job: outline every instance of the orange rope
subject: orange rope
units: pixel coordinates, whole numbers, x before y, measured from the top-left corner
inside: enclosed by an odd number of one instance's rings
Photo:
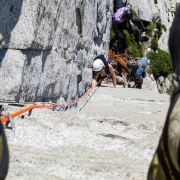
[[[12,119],[13,118],[22,114],[35,108],[47,108],[62,107],[68,107],[70,105],[76,104],[78,101],[87,95],[98,85],[99,85],[102,80],[100,80],[95,87],[90,88],[87,92],[80,97],[78,98],[74,101],[70,102],[66,104],[60,104],[56,105],[58,104],[43,105],[33,105],[25,108],[12,114],[11,115]],[[5,123],[5,122],[9,121],[9,116],[5,116],[1,118],[1,123]]]

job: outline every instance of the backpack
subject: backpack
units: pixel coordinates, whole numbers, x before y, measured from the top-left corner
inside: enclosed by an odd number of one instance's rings
[[[122,0],[114,0],[114,13],[120,8],[125,7],[127,4],[127,0],[125,2]]]

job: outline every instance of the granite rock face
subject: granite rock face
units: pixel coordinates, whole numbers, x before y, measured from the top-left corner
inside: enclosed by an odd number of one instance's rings
[[[0,79],[1,83],[0,92],[0,99],[22,101],[40,101],[65,102],[75,99],[86,91],[90,87],[92,75],[92,70],[91,70],[93,59],[97,54],[102,53],[107,54],[109,46],[109,31],[111,23],[111,19],[113,4],[108,0],[94,0],[90,1],[84,0],[54,0],[50,1],[46,0],[34,0],[30,1],[24,0],[18,0],[10,1],[2,0],[0,3],[1,10],[0,15],[1,22],[0,29],[6,43],[5,48],[0,54]],[[77,75],[82,75],[82,81],[77,84]]]
[[[2,0],[0,3],[0,31],[3,36],[3,40],[6,42],[5,47],[0,53],[0,79],[1,83],[0,90],[0,99],[16,101],[40,101],[65,102],[73,100],[88,90],[91,84],[92,74],[92,63],[95,56],[103,52],[107,56],[109,46],[110,28],[112,19],[113,5],[113,1],[105,0],[94,0],[90,1],[84,0],[54,0],[50,1],[46,0],[16,0],[12,1]],[[128,0],[128,6],[133,8],[141,19],[151,22],[152,21],[160,22],[167,27],[167,32],[163,32],[163,34],[159,40],[159,45],[161,49],[168,50],[167,45],[169,30],[174,14],[171,12],[176,8],[177,0],[158,0],[156,5],[154,0]]]

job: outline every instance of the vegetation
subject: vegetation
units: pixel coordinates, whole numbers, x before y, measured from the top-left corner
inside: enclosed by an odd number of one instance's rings
[[[148,26],[148,29],[149,27],[150,31],[146,32],[146,35],[150,37],[152,37],[153,36],[152,31],[153,33],[153,29],[157,29],[158,31],[157,32],[158,36],[158,40],[162,34],[162,28],[166,33],[167,29],[166,26],[163,24],[157,24],[153,22],[151,22]]]
[[[157,24],[156,28],[158,29],[157,35],[158,33],[158,39],[161,37],[162,33],[162,25],[161,24]]]
[[[147,54],[148,60],[149,58],[151,63],[149,71],[157,78],[160,76],[165,76],[165,77],[173,72],[173,69],[171,57],[169,53],[162,50],[158,47],[158,39],[161,37],[162,33],[162,29],[166,32],[167,30],[165,25],[163,24],[158,24],[152,22],[148,25],[148,29],[149,27],[150,31],[146,33],[148,36],[152,37],[151,45],[151,49],[155,52],[150,52]],[[157,30],[154,35],[153,33],[153,29],[157,29]]]
[[[132,57],[130,58],[141,57],[143,56],[143,51],[141,47],[142,46],[139,46],[135,40],[134,35],[130,34],[129,33],[127,30],[122,31],[124,32],[126,40],[127,46],[128,46],[127,50],[128,54]]]
[[[151,49],[154,51],[158,50],[158,38],[156,37],[154,37],[151,42]]]
[[[166,32],[167,30],[166,26],[163,24],[161,26],[164,31]]]
[[[148,26],[148,27],[150,30],[146,32],[146,35],[150,37],[152,37],[153,28],[154,30],[156,28],[156,24],[153,22],[151,22]]]
[[[177,12],[170,9],[168,9],[168,13],[169,11],[173,17],[175,14]]]
[[[160,49],[158,49],[158,52],[149,52],[147,56],[150,61],[151,65],[150,66],[150,73],[152,73],[155,77],[156,78],[160,76],[161,76],[161,75],[166,77],[167,75],[172,73],[173,71],[172,61],[171,58],[170,54]]]
[[[154,0],[154,3],[157,4],[157,0]]]
[[[158,48],[158,40],[162,34],[162,29],[166,32],[167,30],[165,25],[163,24],[158,24],[151,22],[148,26],[148,28],[151,30],[147,32],[146,35],[150,37],[152,37],[151,45],[151,49],[154,51],[158,50],[159,46]],[[153,29],[157,29],[156,33],[155,31],[153,35],[152,31],[153,33]]]
[[[110,28],[110,40],[114,39],[116,34],[112,25]]]
[[[136,15],[134,16],[138,17],[137,13],[131,8],[129,9],[132,11],[133,15]]]

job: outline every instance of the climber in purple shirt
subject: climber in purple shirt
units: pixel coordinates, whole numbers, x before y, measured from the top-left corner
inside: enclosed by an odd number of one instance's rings
[[[121,23],[124,21],[123,14],[124,16],[124,12],[128,11],[126,10],[131,10],[127,7],[123,7],[119,9],[118,9],[114,15],[114,19],[113,23],[116,24]]]
[[[113,26],[115,29],[115,30],[120,38],[123,38],[123,30],[127,30],[130,32],[128,33],[133,33],[135,37],[136,42],[140,43],[141,42],[143,41],[143,38],[142,40],[139,31],[140,28],[142,32],[150,30],[148,28],[144,27],[143,23],[142,23],[141,19],[140,19],[134,15],[133,14],[131,10],[127,7],[121,7],[123,8],[119,8],[115,13],[113,17]],[[137,25],[138,27],[138,28],[136,27]]]

